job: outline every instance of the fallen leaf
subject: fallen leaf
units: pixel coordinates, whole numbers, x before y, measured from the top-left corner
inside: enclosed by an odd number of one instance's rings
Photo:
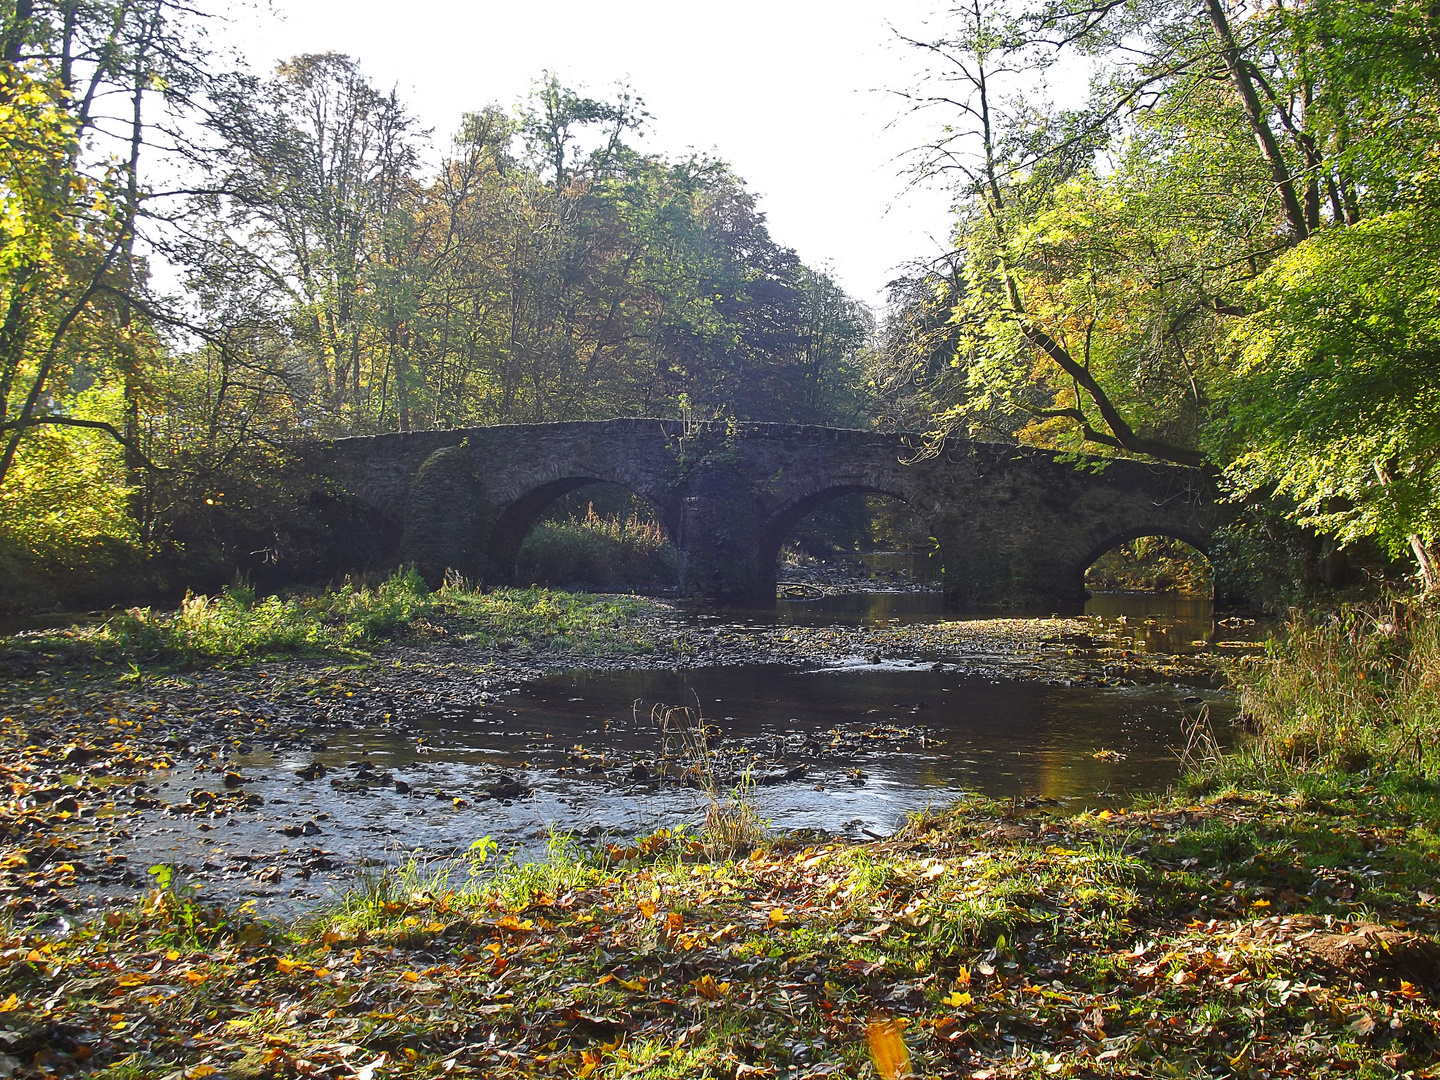
[[[708,1000],[716,1000],[723,996],[729,991],[731,984],[727,982],[717,982],[712,975],[707,973],[694,981],[690,984],[700,996]]]
[[[877,1072],[883,1080],[904,1080],[913,1076],[910,1057],[899,1024],[892,1018],[884,1018],[870,1021],[866,1030],[870,1053]]]

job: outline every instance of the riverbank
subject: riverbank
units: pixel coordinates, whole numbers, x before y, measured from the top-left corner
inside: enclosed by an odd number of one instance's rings
[[[1129,684],[1215,683],[1214,657],[1137,653],[1131,639],[1105,636],[1095,620],[989,620],[901,625],[800,627],[692,616],[660,601],[516,591],[481,596],[425,595],[426,609],[378,641],[317,620],[336,635],[305,654],[246,661],[232,653],[203,659],[202,646],[264,640],[248,609],[222,598],[191,614],[136,613],[131,622],[158,627],[148,658],[132,645],[136,637],[91,626],[25,635],[0,651],[8,676],[0,693],[0,774],[12,797],[0,807],[0,911],[21,922],[56,916],[79,920],[130,902],[151,884],[146,869],[155,862],[173,863],[222,888],[228,901],[259,897],[268,914],[314,906],[351,879],[357,853],[390,864],[421,841],[449,849],[492,831],[533,845],[535,811],[498,813],[514,799],[550,807],[555,797],[635,802],[619,829],[625,834],[690,816],[658,772],[661,738],[651,727],[648,703],[632,725],[629,695],[606,715],[624,716],[628,739],[585,735],[586,722],[559,742],[549,742],[552,717],[516,718],[516,691],[556,671],[694,670],[703,667],[824,670],[896,684],[896,700],[934,682],[928,695],[960,702],[962,684],[1038,684],[1123,694]],[[805,735],[785,724],[783,741],[738,737],[725,745],[734,768],[807,789],[844,792],[897,751],[913,755],[936,737],[923,701],[896,706],[887,698]],[[457,768],[455,732],[494,724],[515,735],[477,747]],[[1124,775],[1129,766],[1090,762],[1090,751],[1115,751],[1097,744],[1079,749],[1091,771]],[[853,812],[835,818],[887,832],[894,826]],[[298,604],[292,623],[332,602],[318,598]],[[556,790],[545,800],[528,800],[541,782]],[[676,690],[668,704],[690,703],[690,694]]]
[[[1435,785],[1409,776],[1380,779],[1292,775],[1258,786],[1189,793],[1118,812],[1063,818],[977,802],[920,821],[880,843],[768,844],[728,861],[710,858],[700,838],[665,833],[584,853],[560,840],[544,863],[495,868],[478,857],[447,865],[417,864],[373,880],[327,911],[282,927],[202,905],[171,877],[144,902],[90,925],[10,932],[3,944],[4,1062],[17,1075],[171,1076],[806,1077],[869,1075],[866,1029],[878,1014],[897,1020],[918,1075],[944,1077],[1203,1075],[1426,1075],[1437,1049],[1434,853]]]

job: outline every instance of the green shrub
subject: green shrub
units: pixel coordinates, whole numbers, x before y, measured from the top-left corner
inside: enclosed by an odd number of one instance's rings
[[[581,584],[605,589],[628,588],[659,588],[673,585],[679,576],[676,552],[662,525],[633,516],[612,518],[599,516],[591,505],[584,517],[536,525],[522,547],[517,560],[519,580],[558,586]]]

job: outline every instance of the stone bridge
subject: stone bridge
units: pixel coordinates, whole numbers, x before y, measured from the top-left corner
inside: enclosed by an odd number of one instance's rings
[[[450,570],[486,584],[509,583],[523,539],[552,501],[595,481],[619,484],[650,503],[679,552],[681,594],[739,606],[773,606],[778,550],[801,518],[831,499],[856,492],[892,496],[912,507],[938,543],[947,601],[965,608],[1068,612],[1084,603],[1083,573],[1099,556],[1120,543],[1145,535],[1173,536],[1207,552],[1220,517],[1208,479],[1196,470],[1121,460],[1072,462],[1051,451],[950,439],[936,456],[919,456],[916,436],[777,424],[692,424],[648,418],[416,432],[312,442],[297,448],[302,467],[319,489],[383,519],[390,540],[381,556],[387,564],[412,563],[433,583]]]

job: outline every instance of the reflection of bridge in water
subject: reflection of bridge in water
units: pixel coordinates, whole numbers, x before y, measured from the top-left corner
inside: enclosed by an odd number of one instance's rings
[[[1083,602],[1083,572],[1103,552],[1140,535],[1170,535],[1206,552],[1219,517],[1210,481],[1198,470],[1121,460],[1074,462],[1051,451],[950,439],[935,456],[917,456],[917,437],[777,424],[690,424],[646,418],[418,432],[311,442],[297,447],[303,469],[321,492],[348,505],[350,526],[367,515],[375,528],[370,560],[377,566],[411,561],[433,582],[450,570],[486,584],[506,583],[527,532],[556,498],[595,482],[617,483],[649,502],[680,553],[682,594],[749,606],[774,604],[776,555],[791,530],[809,513],[831,499],[858,492],[901,499],[924,521],[938,545],[946,601],[969,608],[1072,611]]]

